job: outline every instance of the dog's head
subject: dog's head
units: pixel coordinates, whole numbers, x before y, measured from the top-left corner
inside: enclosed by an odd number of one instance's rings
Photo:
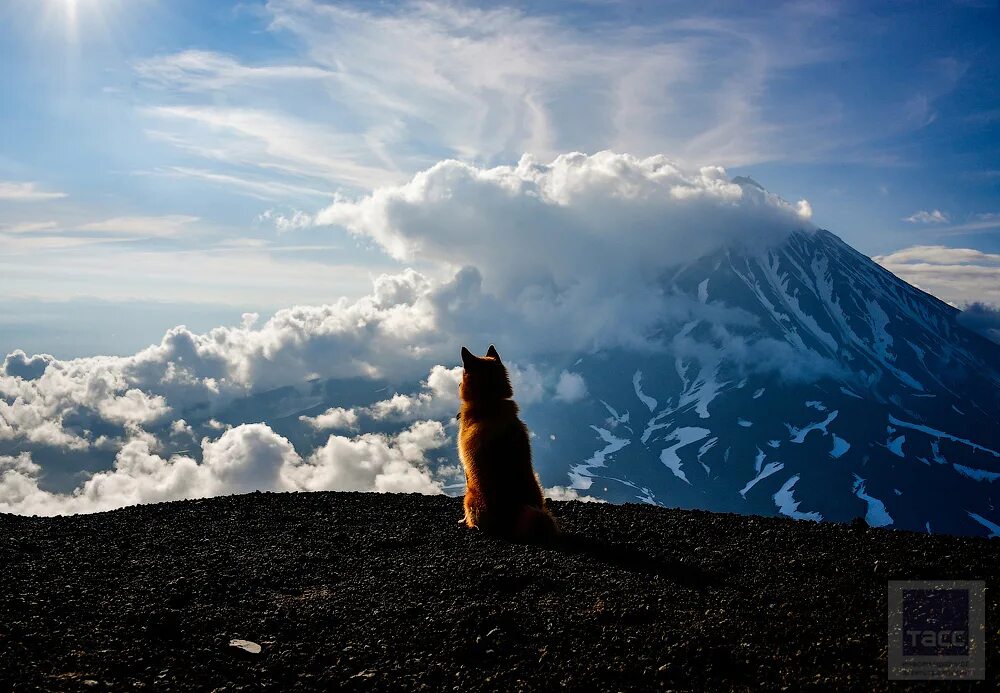
[[[506,367],[503,364],[495,347],[491,344],[486,354],[483,358],[472,354],[466,347],[462,347],[462,357],[464,369],[463,376],[460,386],[460,399],[467,401],[497,399],[506,399],[513,396],[513,392]]]

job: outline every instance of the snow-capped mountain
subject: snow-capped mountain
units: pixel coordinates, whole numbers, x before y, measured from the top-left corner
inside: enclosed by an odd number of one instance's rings
[[[768,249],[725,249],[682,267],[664,279],[664,291],[701,306],[663,329],[664,350],[638,354],[617,351],[586,356],[572,367],[586,379],[590,397],[576,404],[544,403],[526,413],[536,433],[536,463],[547,483],[567,483],[583,493],[614,501],[641,501],[681,507],[843,521],[863,516],[869,524],[930,532],[1000,535],[1000,509],[996,508],[994,487],[1000,477],[1000,347],[956,323],[957,310],[895,277],[827,231],[794,233],[779,246]]]
[[[721,511],[841,521],[862,517],[871,525],[941,533],[1000,535],[1000,510],[994,500],[994,485],[1000,483],[1000,346],[957,324],[958,310],[904,282],[827,231],[798,231],[774,247],[729,247],[672,270],[661,282],[667,305],[677,307],[651,342],[663,345],[642,350],[597,349],[585,354],[556,352],[536,362],[541,372],[571,371],[586,383],[586,396],[560,399],[549,394],[533,401],[516,390],[524,418],[533,432],[535,465],[545,486],[570,486],[582,494],[614,502],[640,502]],[[310,382],[257,394],[215,415],[232,424],[261,419],[303,451],[321,443],[325,435],[302,425],[301,415],[316,415],[330,407],[366,407],[409,386],[362,379]],[[363,429],[392,434],[404,425],[390,419],[366,421]],[[458,462],[450,445],[438,451],[435,465],[448,467]],[[516,352],[516,345],[501,345],[501,352]],[[446,489],[461,493],[460,480]]]
[[[323,378],[312,370],[330,350],[311,347],[277,361],[266,349],[257,368],[284,386],[255,390],[220,365],[219,346],[262,339],[247,326],[198,337],[177,327],[160,344],[130,358],[59,362],[18,352],[5,361],[7,396],[0,404],[0,505],[16,512],[85,512],[133,503],[262,489],[291,490],[347,489],[462,493],[463,481],[454,446],[461,339],[496,341],[510,368],[521,413],[532,432],[536,468],[545,487],[570,487],[579,494],[609,500],[845,522],[861,516],[872,525],[931,532],[1000,536],[1000,512],[992,496],[1000,475],[1000,345],[958,324],[959,311],[907,284],[824,230],[744,235],[691,262],[666,260],[640,283],[593,284],[593,295],[615,299],[594,312],[594,343],[565,342],[555,327],[530,346],[491,312],[496,302],[467,306],[449,318],[454,299],[425,322],[441,331],[400,371]],[[301,320],[327,308],[292,311],[279,319],[298,339]],[[642,327],[611,343],[598,341],[629,325]],[[413,307],[405,302],[394,310],[400,315]],[[621,316],[609,314],[608,304],[624,310]]]

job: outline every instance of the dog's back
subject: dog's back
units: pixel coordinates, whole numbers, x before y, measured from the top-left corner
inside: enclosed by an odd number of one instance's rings
[[[463,348],[465,371],[460,389],[462,404],[460,414],[459,455],[466,473],[465,522],[469,527],[478,527],[486,531],[523,538],[542,538],[556,534],[555,522],[545,509],[544,496],[532,466],[529,435],[526,426],[519,418],[517,404],[511,398],[512,392],[506,370],[492,345],[486,357],[476,357]]]

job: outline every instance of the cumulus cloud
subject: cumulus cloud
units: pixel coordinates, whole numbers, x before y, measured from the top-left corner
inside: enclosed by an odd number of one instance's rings
[[[101,453],[117,451],[112,469],[94,475],[71,499],[48,496],[29,472],[14,470],[10,488],[20,489],[11,507],[55,508],[60,511],[255,488],[360,488],[440,491],[440,478],[421,464],[422,455],[445,439],[443,426],[458,408],[459,346],[497,344],[508,366],[518,403],[528,407],[551,395],[566,403],[585,398],[588,386],[580,373],[547,369],[552,356],[614,348],[667,352],[706,369],[725,357],[744,370],[768,370],[795,381],[838,373],[829,361],[778,342],[739,335],[755,323],[746,312],[679,292],[663,280],[669,270],[723,246],[760,251],[809,226],[804,204],[791,205],[749,179],[730,179],[719,166],[686,171],[663,156],[644,158],[604,152],[594,155],[568,154],[545,165],[525,156],[514,166],[479,168],[453,161],[439,163],[403,184],[381,188],[351,201],[343,197],[309,217],[313,224],[340,225],[403,261],[421,266],[374,277],[369,295],[318,306],[293,306],[263,320],[247,313],[239,324],[197,333],[181,325],[168,330],[160,342],[132,355],[63,360],[17,352],[8,355],[0,372],[0,438],[6,445]],[[330,400],[317,415],[315,394],[291,394],[296,422],[317,431],[363,432],[358,436],[334,435],[314,449],[297,450],[234,404],[278,388],[358,377],[419,386],[360,407]],[[703,320],[713,328],[698,338],[662,328]],[[364,432],[368,424],[378,430],[407,425],[411,428],[393,437]],[[204,435],[199,452],[169,455]]]
[[[606,501],[593,496],[582,494],[575,488],[562,486],[552,486],[544,489],[544,494],[546,498],[557,501],[575,501],[586,502],[605,503]]]
[[[949,216],[936,208],[930,211],[920,210],[907,217],[902,220],[912,223],[929,224],[934,224],[949,223]]]
[[[558,381],[555,388],[555,399],[569,403],[578,401],[585,397],[587,393],[587,387],[584,378],[579,374],[563,370],[560,374]]]
[[[462,367],[447,368],[436,364],[431,370],[426,380],[422,382],[420,391],[410,394],[395,393],[387,399],[378,401],[368,406],[352,408],[334,407],[314,417],[300,415],[299,419],[316,430],[335,429],[353,430],[359,428],[359,421],[363,418],[379,421],[405,422],[431,418],[450,419],[459,407],[458,389],[462,376]]]
[[[304,463],[285,470],[286,478],[292,486],[306,490],[322,490],[327,489],[390,492],[414,492],[430,494],[442,493],[441,482],[433,478],[426,466],[425,456],[428,451],[439,448],[449,441],[443,425],[436,421],[421,421],[394,437],[377,434],[366,434],[353,438],[332,435],[326,444],[314,452]]]
[[[314,223],[344,226],[354,233],[372,238],[396,259],[432,258],[461,266],[489,267],[507,282],[518,279],[526,262],[550,263],[552,278],[562,283],[582,273],[576,263],[584,259],[586,270],[594,263],[592,251],[606,251],[597,257],[619,269],[626,267],[650,271],[650,252],[658,253],[652,269],[662,267],[664,262],[692,259],[728,240],[755,243],[778,237],[790,230],[809,227],[796,207],[755,185],[731,182],[722,167],[709,166],[687,173],[663,155],[643,158],[603,151],[591,156],[577,153],[561,155],[548,165],[524,155],[516,166],[478,168],[455,161],[444,161],[420,173],[405,185],[384,187],[356,201],[339,200],[317,214]]]
[[[50,362],[55,359],[51,355],[43,354],[34,355],[29,357],[23,350],[15,350],[5,357],[2,367],[2,372],[6,375],[18,377],[27,380],[33,380],[41,376]]]
[[[422,358],[430,345],[445,341],[434,330],[435,305],[427,278],[409,269],[397,276],[376,278],[373,294],[354,302],[344,300],[325,306],[300,306],[281,311],[258,328],[247,322],[237,327],[219,327],[200,335],[182,326],[169,330],[158,344],[126,357],[101,356],[64,361],[42,356],[8,355],[0,379],[0,438],[21,438],[86,449],[95,421],[122,426],[128,422],[148,424],[192,406],[206,407],[209,414],[254,390],[280,386],[317,377],[416,376],[432,357]]]
[[[179,419],[172,422],[169,429],[172,436],[185,436],[193,439],[195,435],[192,427],[183,419]]]
[[[314,224],[344,227],[359,237],[371,239],[398,260],[432,262],[457,274],[438,293],[439,299],[463,311],[463,325],[497,330],[496,341],[507,335],[496,326],[518,325],[517,343],[541,352],[556,333],[563,341],[561,349],[648,345],[649,328],[669,312],[670,299],[658,283],[665,268],[696,258],[729,242],[759,248],[779,241],[793,230],[812,228],[800,213],[801,209],[764,190],[756,182],[731,182],[721,167],[705,167],[688,173],[663,156],[642,158],[602,151],[596,155],[567,154],[546,165],[525,155],[516,166],[478,168],[455,161],[444,161],[420,173],[405,185],[384,187],[356,200],[341,199],[314,215]]]
[[[341,224],[399,258],[422,263],[427,273],[408,269],[375,277],[370,295],[319,306],[297,306],[279,311],[263,324],[250,314],[237,326],[224,326],[199,334],[181,326],[169,330],[159,343],[130,356],[61,360],[15,352],[6,357],[0,380],[0,437],[85,450],[101,436],[124,438],[126,425],[163,426],[195,407],[206,420],[235,400],[261,390],[309,380],[360,376],[408,383],[431,371],[420,392],[396,395],[355,414],[392,422],[446,417],[457,408],[458,369],[439,365],[458,361],[458,345],[497,342],[508,364],[518,401],[527,406],[540,400],[557,376],[540,372],[535,362],[548,354],[587,351],[606,347],[665,348],[657,329],[666,320],[689,320],[697,316],[724,323],[738,314],[667,292],[661,281],[664,270],[727,243],[763,247],[804,226],[801,211],[748,179],[729,180],[722,168],[706,167],[687,173],[662,155],[645,159],[605,152],[590,156],[570,153],[544,165],[524,156],[516,166],[478,168],[453,161],[441,162],[402,185],[383,188],[355,200],[341,199],[315,215],[316,223]],[[350,412],[333,410],[302,420],[316,428],[353,425]],[[567,373],[553,383],[563,399],[583,396],[583,384]],[[784,370],[795,365],[783,358],[773,366]]]
[[[310,215],[302,211],[294,211],[289,217],[273,210],[267,210],[259,215],[259,221],[272,223],[278,232],[283,232],[305,228],[313,225],[313,220]]]
[[[8,456],[0,455],[0,474],[10,471],[26,474],[38,474],[41,470],[40,466],[33,462],[29,453],[21,453],[16,456]]]
[[[540,370],[533,364],[522,367],[516,363],[507,360],[506,364],[515,399],[523,405],[529,405],[542,400],[545,393],[545,384],[544,377]]]
[[[346,430],[356,429],[358,422],[358,413],[352,409],[348,409],[341,407],[333,407],[314,417],[306,416],[300,416],[299,420],[317,430],[339,429]]]
[[[419,422],[395,436],[367,434],[354,438],[331,436],[325,445],[303,460],[289,441],[263,424],[245,424],[230,429],[216,440],[202,440],[202,462],[182,454],[164,458],[154,452],[148,440],[136,437],[122,445],[110,470],[96,473],[69,494],[46,491],[39,485],[41,469],[26,452],[18,456],[0,456],[0,512],[48,515],[95,512],[130,505],[262,490],[286,491],[317,490],[358,490],[388,492],[442,493],[441,481],[433,477],[427,467],[426,453],[449,442],[442,425],[434,421]]]
[[[1000,306],[1000,255],[967,248],[956,248],[937,245],[925,245],[906,248],[884,255],[874,256],[874,260],[907,282],[956,306],[979,302]]]
[[[462,367],[447,368],[437,364],[431,371],[427,380],[423,384],[423,391],[413,395],[394,394],[390,399],[378,402],[364,410],[376,420],[392,419],[401,420],[412,420],[417,418],[440,417],[456,413],[459,404],[458,389],[462,376]]]

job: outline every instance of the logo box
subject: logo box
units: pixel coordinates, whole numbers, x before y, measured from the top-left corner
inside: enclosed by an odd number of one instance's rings
[[[985,583],[981,581],[889,581],[888,586],[888,679],[895,680],[980,680],[985,679]]]

